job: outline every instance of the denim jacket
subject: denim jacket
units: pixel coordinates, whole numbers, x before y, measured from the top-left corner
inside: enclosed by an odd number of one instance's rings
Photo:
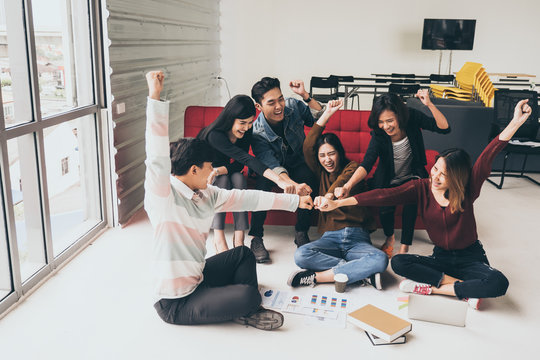
[[[287,98],[285,106],[283,124],[284,132],[287,142],[293,153],[292,155],[287,155],[287,150],[283,143],[283,139],[274,132],[261,112],[253,124],[253,128],[252,147],[254,155],[264,164],[278,174],[288,171],[284,167],[292,168],[304,162],[303,147],[303,143],[305,138],[304,125],[311,127],[324,111],[324,107],[319,111],[311,109],[302,101],[292,98]]]

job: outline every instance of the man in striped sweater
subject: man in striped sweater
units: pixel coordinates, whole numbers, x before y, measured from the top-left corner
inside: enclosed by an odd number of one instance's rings
[[[311,209],[313,204],[309,196],[302,197],[292,194],[280,194],[250,190],[227,190],[207,185],[207,179],[212,169],[213,154],[211,147],[200,140],[187,138],[169,144],[168,129],[168,118],[169,102],[160,101],[160,94],[163,88],[164,74],[160,71],[153,71],[146,74],[149,90],[147,109],[146,150],[145,207],[154,231],[154,256],[156,275],[156,302],[154,306],[162,319],[168,323],[188,325],[232,321],[270,331],[283,325],[283,317],[280,313],[262,308],[258,288],[255,257],[249,248],[241,246],[206,259],[206,242],[215,212],[240,211],[255,211],[275,209],[294,211],[298,208]]]

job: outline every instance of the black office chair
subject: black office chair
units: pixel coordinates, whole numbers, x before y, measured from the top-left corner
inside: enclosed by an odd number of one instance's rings
[[[346,76],[330,75],[329,78],[332,78],[337,80],[338,84],[338,89],[337,94],[338,98],[345,98],[345,94],[346,95],[344,91],[339,91],[339,88],[340,84],[338,83],[353,83],[354,81],[354,77],[352,76]],[[356,97],[357,103],[357,109],[360,110],[360,106],[359,95],[355,93],[348,96],[351,98],[352,102],[351,110],[354,106],[354,100]]]
[[[395,73],[391,73],[391,77],[394,78],[398,78],[415,79],[416,77],[416,75],[414,74],[407,74]]]
[[[337,91],[338,93],[338,81],[336,78],[324,77],[320,77],[312,76],[310,82],[310,96],[314,99],[322,103],[326,103],[331,100],[337,100],[338,98]],[[322,93],[313,93],[317,89],[324,89]]]
[[[540,155],[540,142],[538,138],[538,130],[540,125],[538,121],[538,95],[535,91],[500,89],[495,91],[494,104],[494,117],[489,138],[490,141],[504,129],[513,117],[515,105],[522,99],[529,99],[528,104],[531,108],[532,112],[528,119],[515,134],[512,140],[516,140],[532,142],[536,145],[518,145],[510,143],[503,149],[504,157],[501,171],[492,171],[490,176],[500,176],[500,181],[498,184],[489,178],[486,180],[501,190],[505,177],[511,177],[524,178],[540,186],[538,181],[525,174],[526,163],[529,155]],[[521,171],[509,170],[506,169],[507,161],[511,154],[520,154],[524,156],[522,164]]]
[[[453,84],[454,82],[455,77],[453,74],[445,75],[435,74],[431,74],[429,78],[431,83],[448,83]]]
[[[388,92],[396,94],[403,100],[408,97],[414,96],[420,88],[420,84],[400,83],[391,83],[389,86],[389,90]]]

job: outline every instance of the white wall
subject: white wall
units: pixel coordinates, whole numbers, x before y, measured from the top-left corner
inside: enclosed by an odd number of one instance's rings
[[[540,75],[540,17],[540,0],[492,1],[456,0],[450,1],[428,0],[401,1],[397,0],[364,1],[357,0],[271,0],[264,1],[242,0],[221,0],[221,29],[222,76],[227,80],[232,94],[242,93],[249,94],[252,84],[264,76],[276,76],[284,83],[296,78],[304,79],[308,88],[310,76],[323,76],[332,74],[362,76],[374,73],[413,73],[427,75],[438,71],[439,51],[420,50],[423,18],[454,18],[477,19],[474,51],[453,51],[452,72],[458,71],[465,61],[481,62],[488,72],[516,72]],[[441,73],[446,73],[448,69],[448,52],[444,52]],[[370,108],[370,102],[362,101],[362,108]],[[281,87],[286,96],[293,93],[285,87]],[[222,88],[223,102],[227,101],[226,91]]]

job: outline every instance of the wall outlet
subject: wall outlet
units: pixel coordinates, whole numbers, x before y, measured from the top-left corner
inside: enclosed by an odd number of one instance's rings
[[[119,103],[117,104],[116,105],[116,112],[117,114],[121,114],[125,113],[125,103]]]

